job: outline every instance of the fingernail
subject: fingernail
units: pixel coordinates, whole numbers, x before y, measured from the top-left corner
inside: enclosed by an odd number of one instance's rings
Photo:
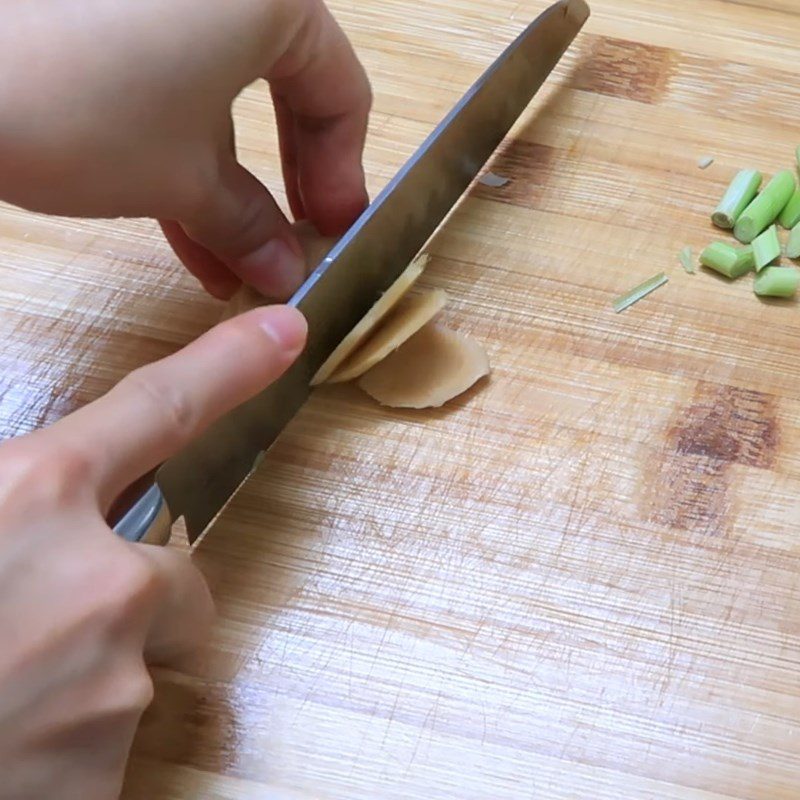
[[[285,306],[273,306],[260,309],[260,317],[259,324],[262,329],[276,344],[279,349],[295,355],[300,352],[305,345],[307,333],[307,323],[305,317],[296,309]]]
[[[287,298],[299,288],[305,278],[306,265],[302,253],[295,250],[284,240],[275,238],[239,261],[237,272],[242,279],[266,296],[282,300]]]

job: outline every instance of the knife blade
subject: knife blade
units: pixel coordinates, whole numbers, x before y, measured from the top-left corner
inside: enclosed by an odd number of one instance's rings
[[[173,522],[183,516],[190,542],[194,542],[209,526],[260,462],[265,452],[309,397],[311,378],[347,334],[420,251],[454,207],[528,105],[589,17],[589,7],[584,0],[560,0],[531,23],[469,90],[304,283],[289,303],[304,313],[309,325],[308,345],[299,359],[277,382],[212,425],[205,433],[158,469],[153,483],[114,526],[118,534],[131,541],[166,542]]]

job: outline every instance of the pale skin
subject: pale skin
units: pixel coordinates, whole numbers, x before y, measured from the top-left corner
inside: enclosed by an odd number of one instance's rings
[[[235,159],[230,104],[248,84],[262,78],[276,105],[286,189],[293,217],[310,219],[324,236],[341,234],[367,203],[361,158],[371,97],[366,77],[350,45],[321,0],[70,0],[0,0],[0,198],[35,211],[85,217],[150,217],[158,220],[177,256],[212,295],[228,299],[243,281],[278,299],[287,298],[303,279],[301,249],[271,194]],[[170,550],[121,542],[103,521],[112,502],[129,483],[170,456],[221,415],[274,381],[303,349],[307,327],[299,312],[278,305],[253,311],[223,323],[175,355],[132,373],[107,395],[47,429],[0,443],[0,770],[0,799],[105,800],[118,796],[133,734],[153,691],[150,666],[178,666],[206,634],[213,606],[205,581],[187,557]]]

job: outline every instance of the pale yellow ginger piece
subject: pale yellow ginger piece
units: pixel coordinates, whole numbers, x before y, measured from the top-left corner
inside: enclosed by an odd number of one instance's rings
[[[363,376],[358,385],[382,405],[397,408],[421,408],[439,407],[466,391],[480,379],[490,373],[490,364],[485,350],[472,339],[429,322],[404,344]]]
[[[347,359],[327,381],[327,383],[341,383],[356,379],[387,357],[416,333],[443,309],[447,300],[447,294],[443,290],[438,289],[419,294],[408,294],[400,300],[391,313],[366,342]]]
[[[361,346],[414,284],[422,273],[429,258],[426,253],[414,260],[343,340],[314,376],[311,382],[312,386],[325,383],[355,350]]]
[[[317,267],[336,243],[335,239],[321,237],[311,223],[304,221],[293,223],[293,228],[303,250],[306,260],[307,274]],[[275,302],[264,296],[251,287],[247,286],[242,286],[231,299],[223,310],[222,321],[260,306]]]
[[[268,304],[270,301],[251,287],[245,285],[240,287],[224,308],[220,322],[239,315],[262,305]]]
[[[323,260],[333,248],[338,240],[334,238],[322,237],[311,223],[307,221],[293,223],[294,232],[297,236],[306,259],[306,273],[310,274]]]

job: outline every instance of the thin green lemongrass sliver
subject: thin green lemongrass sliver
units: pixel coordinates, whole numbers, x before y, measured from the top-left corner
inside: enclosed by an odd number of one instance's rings
[[[712,216],[712,221],[717,227],[728,230],[733,229],[740,216],[757,195],[763,179],[762,173],[756,170],[742,170],[734,178],[725,193],[717,208]]]
[[[778,235],[777,226],[773,225],[753,241],[752,246],[755,259],[755,268],[758,273],[764,268],[772,263],[781,256],[781,245]]]
[[[779,217],[779,221],[782,227],[786,229],[793,229],[800,221],[800,187],[795,192]]]
[[[768,267],[758,274],[754,283],[754,290],[757,295],[765,297],[774,297],[789,298],[795,296],[800,282],[800,272],[793,267]]]
[[[668,282],[666,274],[662,272],[654,276],[613,301],[613,308],[616,313],[620,313],[639,301]]]
[[[740,256],[740,251],[725,242],[715,242],[704,249],[700,257],[700,261],[703,266],[713,270],[731,279],[736,279],[751,269],[744,258]]]
[[[750,204],[740,216],[734,227],[734,234],[739,241],[745,244],[750,243],[776,221],[794,194],[796,187],[794,173],[788,169],[776,174],[764,189]]]
[[[695,274],[695,270],[693,252],[691,246],[686,246],[680,251],[679,258],[684,269],[689,274]]]
[[[800,258],[800,224],[799,224],[793,228],[790,234],[786,248],[786,255],[790,258],[795,259]]]

